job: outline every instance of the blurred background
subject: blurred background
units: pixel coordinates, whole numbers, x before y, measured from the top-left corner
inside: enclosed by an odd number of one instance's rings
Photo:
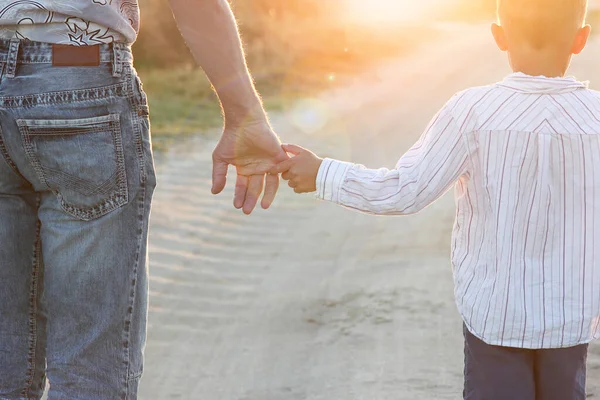
[[[418,45],[436,37],[436,24],[461,20],[494,20],[495,0],[424,0],[407,2],[380,0],[296,0],[292,1],[272,0],[232,0],[231,3],[239,23],[251,71],[268,108],[274,110],[284,108],[295,98],[346,83],[352,77],[377,63],[408,53]],[[192,58],[179,34],[166,0],[140,0],[142,19],[141,33],[135,45],[136,66],[140,71],[152,105],[153,133],[158,138],[175,134],[196,132],[217,126],[221,123],[218,105],[202,72],[196,68]]]
[[[423,0],[417,1],[359,0],[231,0],[242,34],[250,68],[268,108],[274,110],[285,108],[293,99],[345,83],[352,77],[377,63],[405,54],[439,34],[435,27],[443,23],[494,21],[496,0]],[[177,29],[167,1],[161,0],[140,0],[142,19],[141,33],[135,45],[136,64],[142,75],[152,105],[153,131],[159,146],[164,138],[176,134],[196,132],[219,126],[221,122],[218,105],[202,72],[198,70]],[[590,12],[590,20],[595,21],[598,13]],[[597,2],[592,0],[593,10]]]
[[[306,196],[297,196],[283,184],[271,210],[256,210],[249,218],[232,207],[234,172],[223,195],[210,196],[212,152],[222,124],[219,106],[202,71],[197,68],[180,37],[166,0],[141,0],[142,30],[134,50],[137,66],[149,96],[159,184],[154,198],[150,234],[150,301],[145,373],[140,389],[140,399],[273,400],[409,400],[418,399],[457,400],[462,390],[463,347],[462,322],[456,309],[450,255],[450,235],[455,215],[454,200],[451,192],[418,215],[404,218],[378,218],[352,212]],[[392,166],[418,138],[429,120],[453,94],[469,87],[494,83],[511,72],[504,54],[495,47],[488,26],[495,18],[495,0],[232,0],[232,5],[240,26],[249,65],[271,117],[272,125],[284,141],[304,145],[319,154],[375,167]],[[570,73],[584,80],[600,83],[600,36],[594,36],[585,52],[574,60]],[[600,344],[592,346],[589,357],[588,398],[600,397]],[[598,1],[591,1],[590,23],[596,27]]]

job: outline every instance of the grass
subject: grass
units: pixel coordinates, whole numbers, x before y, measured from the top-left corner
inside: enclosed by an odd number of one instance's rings
[[[152,113],[152,127],[154,135],[174,135],[196,133],[222,125],[222,118],[220,106],[207,78],[201,69],[190,66],[183,66],[172,69],[142,69],[138,71],[144,83],[144,89],[148,94],[150,106]],[[257,81],[257,88],[263,96],[264,107],[272,111],[279,111],[291,104],[296,97],[316,92],[328,85],[307,84],[302,91],[299,87],[287,87],[276,78],[270,77]]]
[[[154,135],[167,135],[198,132],[205,128],[217,125],[221,122],[220,109],[216,97],[210,88],[209,82],[201,70],[183,66],[173,69],[154,69],[146,68],[140,69],[139,73],[144,84],[144,89],[148,94],[152,116],[152,127]]]
[[[381,32],[381,38],[374,34],[362,36],[358,31],[355,35],[324,47],[319,42],[312,42],[300,49],[296,49],[292,59],[281,60],[281,56],[289,56],[290,52],[275,48],[263,48],[261,52],[254,48],[248,48],[250,68],[256,81],[256,85],[266,107],[270,112],[286,110],[299,98],[315,95],[339,85],[344,85],[350,78],[387,58],[397,57],[417,47],[418,42],[412,39],[416,29],[404,29],[391,37]],[[218,102],[205,75],[201,69],[190,65],[181,65],[170,68],[158,68],[143,64],[137,67],[149,99],[153,134],[156,139],[156,145],[160,148],[172,141],[174,137],[196,133],[213,134],[222,124],[221,110]],[[419,41],[431,39],[434,32],[430,29],[418,28]]]
[[[201,69],[188,66],[182,66],[172,69],[143,68],[138,71],[144,84],[144,89],[148,95],[151,114],[152,130],[156,149],[164,149],[174,140],[183,135],[197,134],[214,135],[223,122],[221,108],[207,78]],[[257,82],[257,88],[263,97],[264,107],[271,112],[286,110],[297,98],[319,92],[332,84],[323,77],[320,83],[310,82],[310,78],[316,80],[315,74],[304,77],[302,84],[298,81],[293,85],[285,83],[282,79],[270,74],[264,74]]]
[[[266,107],[270,111],[285,110],[298,98],[314,95],[337,85],[344,85],[349,78],[388,58],[404,55],[436,35],[435,31],[427,26],[400,26],[381,29],[352,26],[335,19],[334,3],[317,0],[302,0],[302,3],[277,0],[231,0],[242,33],[251,70]],[[203,72],[192,65],[193,60],[178,32],[167,2],[160,0],[140,0],[144,24],[139,38],[134,47],[136,63],[150,101],[153,133],[157,143],[164,143],[179,135],[213,132],[222,125],[221,108]],[[464,0],[451,8],[439,10],[438,20],[476,21],[493,20],[495,11],[495,0]],[[600,13],[591,13],[589,19],[593,26],[600,26]]]
[[[222,125],[223,121],[221,109],[216,96],[212,90],[209,82],[202,70],[191,66],[182,66],[172,69],[143,68],[138,71],[144,84],[144,89],[148,95],[151,114],[152,131],[155,149],[164,149],[177,138],[183,135],[198,134],[213,135]],[[263,100],[268,111],[277,111],[282,109],[292,102],[292,97],[287,97],[282,94],[277,94],[272,90],[264,90],[268,94]]]
[[[266,108],[270,111],[286,110],[299,98],[316,95],[337,85],[344,85],[348,79],[389,58],[405,54],[433,36],[433,29],[421,26],[408,26],[391,27],[384,31],[375,27],[352,26],[337,17],[342,3],[308,0],[284,2],[280,0],[230,0],[241,31],[250,68]],[[193,66],[193,59],[180,36],[167,2],[160,0],[139,0],[143,23],[139,37],[134,46],[137,68],[149,97],[153,133],[156,145],[162,147],[177,136],[195,133],[214,134],[222,125],[220,106],[202,70]]]

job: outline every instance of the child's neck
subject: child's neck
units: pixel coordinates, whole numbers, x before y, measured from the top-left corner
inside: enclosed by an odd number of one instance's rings
[[[522,54],[512,52],[509,54],[511,66],[514,72],[520,72],[532,76],[543,76],[551,78],[558,77],[564,77],[570,63],[570,56],[565,57],[564,53],[558,54],[556,52],[544,51],[532,51],[530,49]]]

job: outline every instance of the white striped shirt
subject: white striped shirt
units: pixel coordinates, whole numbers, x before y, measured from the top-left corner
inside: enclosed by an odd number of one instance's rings
[[[373,170],[358,165],[327,159],[322,164],[317,177],[317,196],[355,210],[382,215],[404,215],[418,212],[433,202],[454,185],[457,209],[452,241],[452,261],[457,306],[469,330],[488,344],[531,349],[568,347],[588,342],[600,336],[600,93],[588,89],[587,85],[572,78],[544,78],[515,73],[495,85],[469,89],[454,96],[432,121],[421,138],[400,160],[394,170],[383,169]]]

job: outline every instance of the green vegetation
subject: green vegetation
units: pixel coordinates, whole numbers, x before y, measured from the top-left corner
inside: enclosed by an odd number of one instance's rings
[[[351,26],[336,17],[335,2],[316,0],[289,1],[273,0],[233,0],[232,5],[239,23],[251,71],[267,108],[273,110],[285,108],[295,98],[312,94],[343,83],[350,77],[383,60],[413,49],[417,43],[428,39],[434,34],[433,30],[423,26],[404,26],[383,30],[366,27]],[[162,0],[140,0],[143,24],[139,39],[134,46],[136,64],[148,93],[151,109],[153,131],[156,137],[198,132],[220,126],[221,120],[218,103],[203,72],[197,68],[178,31],[167,2]]]
[[[149,94],[149,100],[152,113],[152,128],[154,134],[169,134],[197,132],[203,128],[220,124],[220,110],[215,97],[210,89],[209,83],[201,71],[184,67],[180,67],[172,70],[160,69],[141,69],[140,74],[144,84],[144,88]]]
[[[316,0],[231,0],[242,34],[250,68],[268,110],[284,109],[299,97],[308,96],[346,82],[348,78],[387,58],[404,54],[434,35],[435,31],[428,26],[404,25],[382,29],[364,26],[352,26],[338,17],[343,2]],[[222,122],[219,104],[204,74],[195,64],[178,31],[166,0],[140,0],[143,24],[139,38],[134,47],[136,64],[148,93],[151,109],[153,132],[160,141],[176,135],[203,132],[220,126]],[[446,9],[437,11],[436,20],[481,21],[494,19],[496,0],[463,0]],[[599,13],[590,14],[589,22],[598,27]]]
[[[155,141],[155,148],[164,148],[177,136],[211,131],[222,125],[221,109],[206,77],[202,70],[188,66],[180,66],[174,69],[163,69],[143,68],[139,72],[144,83],[144,89],[149,95],[152,123],[152,130]],[[282,94],[275,95],[272,88],[264,87],[262,92],[271,93],[264,100],[266,108],[271,111],[280,110],[292,101],[292,97],[287,97]]]

